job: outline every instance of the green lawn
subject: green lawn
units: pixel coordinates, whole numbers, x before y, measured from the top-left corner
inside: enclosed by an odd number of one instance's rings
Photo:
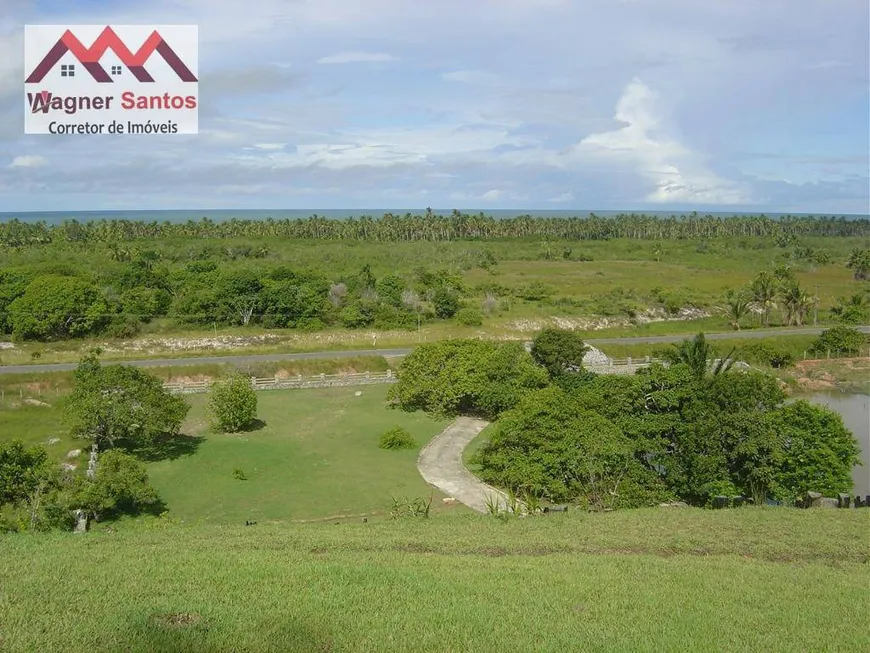
[[[376,523],[236,526],[139,526],[81,536],[66,534],[5,536],[0,564],[0,649],[13,653],[28,651],[162,651],[399,652],[682,651],[867,651],[870,641],[864,610],[870,578],[867,532],[870,512],[748,508],[728,511],[656,509],[589,515],[580,513],[502,522],[488,516],[454,515]]]
[[[194,445],[192,453],[177,458],[148,464],[149,477],[174,519],[220,523],[321,518],[333,516],[388,512],[393,497],[428,498],[432,491],[416,470],[417,451],[449,423],[420,413],[411,414],[387,408],[385,398],[388,386],[376,385],[344,388],[258,392],[259,416],[266,425],[255,431],[233,435],[211,433],[206,419],[206,395],[189,395],[191,411],[182,431]],[[30,445],[45,445],[54,460],[63,461],[71,449],[86,448],[83,441],[69,438],[59,404],[61,397],[43,394],[44,406],[30,403],[11,392],[0,404],[0,441],[19,439]],[[397,425],[409,430],[419,446],[417,450],[387,451],[377,448],[379,434]],[[443,507],[440,494],[434,492],[433,510],[464,510],[460,507]],[[233,478],[235,468],[242,469],[248,480]],[[50,438],[60,438],[58,443],[48,444]],[[82,465],[85,458],[69,461]]]
[[[0,442],[12,440],[21,440],[28,445],[44,445],[53,459],[62,460],[70,449],[83,447],[83,442],[69,437],[67,428],[63,425],[62,412],[59,406],[61,397],[54,395],[24,393],[22,398],[17,392],[9,392],[0,402]],[[49,439],[59,438],[59,442],[48,445]]]
[[[204,438],[194,454],[148,465],[149,476],[173,517],[189,521],[201,520],[224,523],[243,523],[249,519],[261,521],[320,518],[335,515],[348,515],[388,511],[392,496],[429,497],[431,490],[416,470],[417,451],[387,451],[377,448],[379,434],[399,424],[412,434],[420,448],[446,426],[447,421],[433,419],[421,413],[410,414],[385,407],[386,385],[327,389],[259,392],[259,418],[266,423],[260,430],[230,435],[211,433],[207,426],[204,395],[190,397],[192,408],[184,430],[189,435]],[[235,468],[242,469],[248,480],[233,478]],[[436,493],[435,502],[440,507],[440,495]]]

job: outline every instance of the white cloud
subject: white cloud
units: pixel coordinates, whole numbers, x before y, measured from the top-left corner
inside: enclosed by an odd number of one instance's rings
[[[317,64],[339,64],[362,63],[389,62],[398,61],[398,58],[386,53],[377,53],[357,51],[355,52],[345,52],[336,54],[321,58],[317,60]]]
[[[474,84],[482,84],[494,82],[497,78],[493,75],[484,71],[474,70],[458,70],[441,74],[441,78],[445,81],[453,83]]]
[[[739,204],[748,202],[742,191],[733,183],[716,175],[705,166],[698,155],[690,150],[668,133],[656,104],[657,98],[650,88],[636,77],[625,88],[617,104],[614,118],[625,126],[615,130],[592,134],[582,140],[571,153],[581,158],[591,157],[632,164],[638,173],[655,184],[655,189],[646,196],[647,201],[657,203]]]
[[[34,168],[44,166],[47,162],[44,157],[37,155],[23,155],[21,156],[16,156],[9,165],[10,168]]]
[[[569,203],[575,201],[575,194],[571,191],[569,191],[557,196],[550,199],[549,202],[554,203]]]

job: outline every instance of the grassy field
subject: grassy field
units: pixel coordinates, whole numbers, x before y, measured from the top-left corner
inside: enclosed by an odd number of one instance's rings
[[[247,520],[287,520],[388,512],[392,497],[429,498],[431,490],[416,470],[417,451],[446,426],[447,421],[434,419],[422,413],[411,414],[385,407],[386,385],[328,389],[268,391],[258,393],[258,415],[264,424],[255,431],[231,435],[210,433],[206,413],[206,395],[189,395],[191,411],[182,429],[188,453],[177,458],[147,464],[150,480],[167,506],[170,516],[181,520],[226,523],[243,523]],[[85,446],[84,441],[71,439],[64,425],[59,400],[44,396],[46,405],[13,400],[0,408],[0,439],[21,439],[31,445],[43,443],[56,461],[65,460],[68,452]],[[386,451],[377,447],[379,434],[397,425],[409,430],[419,446],[416,450]],[[463,507],[444,507],[436,491],[432,510],[459,510]],[[232,475],[238,467],[248,480],[238,480]],[[82,463],[83,459],[68,459],[73,463]],[[54,437],[60,441],[47,444]]]
[[[862,291],[867,285],[855,280],[844,264],[850,249],[867,246],[862,238],[805,238],[800,243],[828,255],[832,263],[821,265],[786,259],[792,247],[779,247],[769,238],[723,238],[714,240],[652,241],[622,239],[607,241],[554,241],[534,240],[378,243],[374,242],[227,240],[221,246],[268,245],[269,257],[255,261],[221,262],[221,266],[287,266],[320,270],[333,280],[355,273],[368,263],[378,278],[395,271],[410,282],[418,266],[443,267],[461,272],[467,291],[466,304],[479,307],[485,292],[495,293],[501,302],[480,327],[464,327],[451,320],[428,323],[418,332],[333,329],[315,333],[275,329],[182,327],[173,319],[161,318],[143,326],[142,334],[131,341],[115,341],[105,338],[49,343],[28,343],[0,351],[0,365],[75,361],[88,347],[101,346],[107,359],[171,357],[218,353],[232,349],[234,353],[267,353],[404,346],[451,337],[482,336],[497,338],[525,338],[546,325],[560,322],[597,336],[688,333],[729,329],[727,318],[719,313],[726,290],[744,286],[757,273],[783,263],[793,264],[797,280],[813,295],[820,297],[819,323],[831,323],[829,310],[838,298]],[[0,250],[0,266],[80,270],[84,252],[69,245]],[[139,241],[135,246],[159,251],[168,270],[181,267],[189,261],[189,249],[202,246],[197,240]],[[90,271],[117,272],[125,265],[109,260],[108,248],[86,253]],[[666,306],[692,308],[698,320],[673,320],[662,308]],[[533,301],[522,298],[530,285],[542,286],[544,295]],[[487,270],[478,266],[484,251],[497,262]],[[745,326],[755,326],[758,318],[746,317]],[[565,249],[571,249],[571,259],[562,258]],[[773,313],[774,325],[780,320],[777,310]]]
[[[746,508],[730,511],[652,509],[592,515],[574,514],[502,522],[486,516],[456,515],[375,523],[235,526],[139,526],[81,536],[62,534],[5,537],[0,565],[0,649],[13,653],[28,651],[278,651],[283,652],[394,651],[434,652],[551,651],[867,651],[870,641],[864,612],[868,583],[868,512]]]
[[[815,357],[807,352],[817,336],[793,335],[774,336],[763,338],[742,338],[736,333],[735,337],[712,341],[713,345],[720,354],[724,355],[735,349],[735,355],[748,362],[755,363],[761,362],[750,355],[754,349],[761,345],[769,347],[779,352],[786,352],[792,355],[796,361]],[[637,358],[642,358],[646,356],[655,356],[663,350],[673,349],[673,345],[658,343],[650,344],[629,344],[601,345],[600,349],[612,358],[623,359],[628,357]]]
[[[184,432],[202,440],[192,455],[148,465],[150,479],[169,508],[170,516],[188,521],[200,520],[223,523],[243,523],[247,520],[277,520],[322,518],[330,516],[388,512],[392,496],[429,498],[431,490],[416,470],[416,457],[420,448],[446,426],[447,421],[433,419],[422,413],[411,414],[389,409],[384,404],[387,386],[367,386],[331,389],[259,392],[258,416],[266,424],[256,431],[230,435],[210,433],[207,424],[203,394],[190,398],[192,408]],[[387,451],[377,448],[378,435],[397,424],[410,432],[419,446],[417,450]],[[248,480],[237,480],[232,473],[240,468]],[[441,509],[441,495],[436,493],[433,509]]]

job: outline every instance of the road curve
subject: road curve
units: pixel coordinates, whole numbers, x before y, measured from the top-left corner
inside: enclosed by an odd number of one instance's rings
[[[386,349],[352,350],[252,355],[248,354],[219,356],[200,356],[192,357],[105,361],[108,364],[124,364],[139,367],[169,367],[211,364],[244,364],[301,360],[342,358],[358,356],[402,357],[410,353],[412,348]],[[735,338],[757,339],[772,336],[819,335],[824,329],[810,326],[809,328],[777,329],[704,333],[708,340],[717,340]],[[585,340],[587,344],[597,347],[610,344],[657,344],[676,343],[692,336],[688,334],[681,335],[643,336],[589,339]],[[43,373],[71,371],[78,365],[74,364],[44,364],[0,366],[0,374]],[[859,331],[870,334],[870,326],[858,326]]]
[[[418,470],[427,482],[449,496],[478,512],[488,513],[487,498],[491,497],[499,502],[500,510],[505,511],[507,503],[505,496],[502,492],[482,482],[465,467],[462,460],[462,455],[465,448],[489,423],[482,420],[465,417],[459,417],[425,446],[419,455],[417,463]]]

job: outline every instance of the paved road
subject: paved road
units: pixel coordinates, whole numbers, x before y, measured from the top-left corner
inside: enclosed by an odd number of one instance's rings
[[[138,360],[109,361],[141,367],[160,367],[214,364],[241,364],[318,359],[341,358],[359,356],[378,356],[393,357],[404,356],[411,352],[412,348],[399,348],[395,349],[380,349],[274,354],[210,356]],[[709,333],[705,336],[711,340],[734,338],[762,338],[771,336],[818,335],[824,329],[811,327],[782,330],[756,330],[736,332]],[[595,347],[611,344],[659,344],[679,342],[691,336],[687,335],[672,335],[668,336],[647,336],[588,339],[587,343]],[[0,374],[35,373],[68,371],[76,369],[76,364],[40,364],[30,365],[0,366]],[[870,333],[870,326],[856,327],[864,333]]]
[[[485,484],[467,470],[462,461],[462,454],[467,445],[488,425],[486,421],[464,417],[459,417],[440,434],[428,443],[420,453],[417,463],[418,469],[425,480],[444,493],[478,512],[488,513],[487,498],[491,497],[499,502],[501,510],[506,510],[506,498],[502,492]]]

